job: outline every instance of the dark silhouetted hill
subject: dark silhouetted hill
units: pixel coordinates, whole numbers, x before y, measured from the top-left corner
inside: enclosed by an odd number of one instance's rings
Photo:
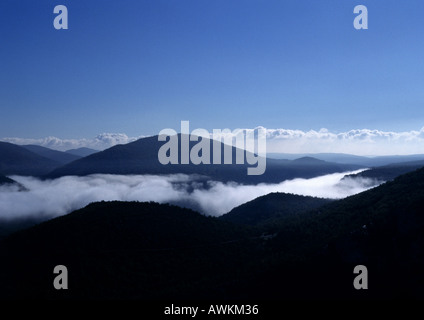
[[[149,299],[166,295],[180,297],[193,293],[201,287],[209,288],[236,280],[232,271],[237,269],[242,276],[250,265],[238,265],[243,261],[247,263],[253,248],[249,243],[246,232],[240,228],[212,217],[206,217],[187,209],[154,203],[118,202],[90,204],[85,208],[14,234],[0,242],[0,254],[2,261],[0,268],[0,297],[35,297],[39,298],[54,297],[59,293],[60,297],[98,298],[140,298]],[[68,267],[72,278],[69,285],[72,289],[67,292],[57,292],[53,289],[51,279],[53,267],[59,263]],[[27,269],[26,273],[20,274],[23,269]]]
[[[21,184],[14,180],[2,175],[0,175],[0,186],[6,187],[6,188],[10,190],[9,187],[12,187],[12,189],[20,191],[27,191],[27,189]],[[1,207],[0,209],[0,215],[1,213]],[[0,219],[0,223],[1,225],[1,221]],[[0,235],[1,237],[1,233],[0,231]],[[5,191],[4,189],[3,192]],[[1,220],[1,215],[0,218]]]
[[[23,147],[28,150],[45,158],[50,159],[62,165],[66,164],[81,158],[81,156],[77,156],[69,153],[59,151],[36,145],[24,145],[21,147]]]
[[[409,162],[416,161],[424,160],[424,154],[406,155],[378,156],[370,157],[339,153],[321,153],[299,154],[275,153],[269,153],[268,156],[275,159],[285,159],[292,160],[297,159],[303,157],[312,157],[317,159],[326,161],[331,162],[345,164],[352,164],[359,165],[363,167],[372,167],[383,166],[395,163]]]
[[[418,297],[423,298],[424,279],[422,272],[424,265],[424,169],[420,169],[396,178],[392,181],[370,190],[323,206],[312,211],[286,218],[283,225],[280,220],[278,235],[271,240],[270,246],[276,256],[283,261],[290,261],[304,257],[315,257],[312,261],[315,269],[325,273],[330,286],[334,286],[334,290],[341,290],[337,282],[348,284],[348,274],[357,265],[365,265],[372,272],[373,290],[363,292],[352,290],[351,296],[361,298],[373,297],[386,298],[399,298]],[[275,269],[271,276],[282,270]],[[284,283],[277,281],[276,286]]]
[[[93,154],[99,152],[99,150],[95,150],[90,148],[83,147],[81,148],[66,150],[65,152],[70,154],[75,155],[79,157],[85,157]]]
[[[0,297],[81,298],[186,299],[244,299],[253,300],[300,299],[399,299],[424,298],[424,277],[422,273],[424,266],[424,168],[398,177],[378,187],[344,199],[328,203],[318,208],[295,214],[287,214],[272,221],[277,228],[272,237],[263,236],[260,229],[240,226],[217,218],[206,217],[192,211],[174,206],[145,203],[103,202],[90,205],[85,208],[11,235],[0,242],[0,271]],[[69,268],[71,291],[57,291],[52,286],[54,265],[63,264]],[[369,272],[369,290],[355,290],[353,286],[353,268],[358,265],[365,265]]]
[[[262,196],[239,206],[233,209],[228,213],[220,217],[220,219],[238,224],[243,224],[253,226],[264,225],[268,223],[271,223],[277,219],[284,217],[288,215],[299,214],[322,206],[331,202],[333,200],[283,193],[271,193],[267,195]]]
[[[424,167],[424,160],[420,160],[418,161],[396,163],[384,166],[372,168],[361,172],[357,174],[349,175],[345,177],[354,178],[369,178],[374,180],[383,181],[389,181],[401,175],[415,170]]]
[[[38,176],[44,175],[61,165],[58,162],[48,159],[28,150],[23,147],[4,142],[0,142],[0,172],[5,175],[15,175]]]
[[[0,175],[0,185],[11,184],[17,183],[14,180],[2,175]]]
[[[302,157],[300,158],[294,159],[293,162],[294,163],[313,166],[322,165],[328,163],[328,162],[311,157]]]
[[[321,175],[358,169],[357,165],[344,165],[315,160],[311,158],[295,161],[268,159],[265,174],[258,176],[247,176],[247,168],[252,166],[247,164],[235,165],[236,153],[236,148],[232,148],[233,164],[217,165],[212,164],[204,165],[185,164],[163,165],[158,161],[158,150],[165,143],[159,141],[157,136],[144,138],[128,144],[115,146],[106,150],[89,156],[59,168],[50,173],[47,177],[52,178],[68,175],[77,175],[81,176],[95,173],[114,174],[172,174],[176,173],[204,175],[219,181],[235,181],[241,183],[257,183],[261,182],[276,183],[281,181],[300,177],[305,178],[310,178]],[[212,140],[207,139],[211,147],[210,163],[212,163],[213,155]],[[221,156],[223,160],[224,146],[221,142]],[[190,142],[191,147],[198,142]],[[182,149],[179,145],[179,155]]]

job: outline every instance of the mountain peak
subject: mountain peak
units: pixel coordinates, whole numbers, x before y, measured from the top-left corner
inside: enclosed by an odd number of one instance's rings
[[[267,159],[265,174],[256,176],[247,176],[247,168],[251,166],[247,163],[238,165],[234,164],[236,157],[236,147],[231,148],[233,164],[214,164],[212,140],[210,140],[210,164],[206,165],[202,164],[196,165],[192,163],[175,165],[174,164],[162,165],[158,159],[158,151],[165,143],[158,140],[158,135],[139,139],[131,143],[115,146],[87,157],[78,160],[55,170],[48,175],[49,179],[67,175],[77,175],[81,176],[98,173],[111,174],[197,174],[209,177],[214,180],[223,182],[234,181],[240,183],[277,183],[288,179],[301,178],[310,178],[331,173],[347,171],[360,168],[357,166],[343,165],[322,161],[312,158],[306,158],[296,162],[274,159]],[[178,141],[178,156],[184,152],[182,142]],[[189,141],[189,151],[197,143],[193,141]],[[224,153],[224,145],[221,141],[221,157]]]
[[[326,162],[322,160],[312,157],[308,156],[304,156],[306,157],[303,157],[293,160],[293,162],[301,163],[306,164],[321,164]]]

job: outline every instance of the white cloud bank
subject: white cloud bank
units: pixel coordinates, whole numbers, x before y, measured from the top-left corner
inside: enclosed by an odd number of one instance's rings
[[[39,139],[23,138],[4,138],[0,139],[0,141],[8,142],[19,145],[38,145],[56,150],[63,151],[85,147],[97,150],[103,150],[118,144],[126,144],[134,141],[144,136],[134,137],[129,137],[125,134],[121,133],[103,133],[91,139],[62,139],[55,137],[48,137]]]
[[[326,129],[322,129],[318,131],[312,130],[306,132],[299,130],[275,129],[267,129],[267,152],[280,153],[346,153],[358,155],[369,155],[373,156],[382,155],[397,155],[420,154],[424,153],[424,127],[417,131],[394,132],[364,129],[351,130],[346,132],[337,133],[331,132]]]
[[[19,192],[16,187],[0,187],[0,218],[24,217],[35,216],[42,218],[47,218],[62,215],[83,207],[92,202],[104,200],[139,201],[154,201],[162,203],[176,203],[195,208],[208,215],[219,216],[239,205],[263,195],[273,192],[282,192],[330,198],[341,198],[358,193],[370,188],[370,181],[341,180],[346,173],[336,173],[309,179],[301,179],[287,180],[278,184],[240,185],[233,183],[208,182],[207,188],[199,187],[201,181],[194,177],[181,174],[165,176],[143,175],[135,175],[131,176],[98,174],[84,177],[68,176],[53,180],[42,181],[31,177],[13,176],[13,178],[29,190],[24,192]]]
[[[344,132],[331,132],[327,129],[313,130],[307,131],[284,129],[267,129],[267,152],[272,153],[346,153],[358,155],[376,156],[381,155],[397,155],[420,154],[424,153],[424,127],[417,131],[415,130],[402,132],[398,132],[364,129],[357,129]],[[58,150],[63,150],[85,147],[99,150],[103,150],[117,144],[125,144],[136,140],[144,136],[134,137],[129,137],[125,134],[119,133],[103,133],[92,139],[62,139],[54,137],[49,137],[41,139],[9,138],[2,138],[0,140],[21,145],[26,144],[34,144]]]

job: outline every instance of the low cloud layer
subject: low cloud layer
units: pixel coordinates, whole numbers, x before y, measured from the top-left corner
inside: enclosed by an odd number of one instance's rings
[[[344,132],[332,132],[326,129],[314,130],[307,131],[286,129],[266,129],[267,141],[267,152],[272,153],[347,153],[367,156],[420,154],[424,148],[424,127],[419,130],[415,130],[400,132],[387,131],[364,129],[356,129]],[[21,145],[28,144],[34,144],[62,151],[75,148],[86,147],[101,150],[111,147],[117,144],[125,144],[136,140],[144,136],[134,137],[129,137],[125,134],[119,133],[103,133],[92,139],[62,139],[54,137],[49,137],[41,139],[10,138],[1,138],[0,140]]]
[[[128,176],[99,174],[83,177],[64,177],[53,180],[42,181],[35,178],[17,176],[11,177],[24,186],[29,191],[19,191],[17,187],[11,186],[0,186],[0,218],[40,217],[41,219],[62,215],[83,207],[90,203],[103,200],[142,201],[154,201],[162,203],[173,203],[192,208],[208,215],[219,216],[229,211],[233,208],[257,197],[273,192],[283,192],[329,198],[341,198],[361,192],[375,185],[372,181],[365,180],[341,179],[349,172],[332,174],[310,179],[300,179],[288,180],[278,184],[240,185],[234,183],[208,182],[200,177],[179,174],[167,176],[139,175]]]
[[[308,131],[280,129],[267,129],[267,139],[268,143],[267,148],[267,152],[300,153],[347,153],[366,156],[367,155],[375,156],[380,155],[397,155],[420,154],[424,148],[424,127],[417,131],[416,130],[401,132],[396,132],[365,129],[357,129],[339,133],[331,132],[326,129],[322,129],[318,131],[312,130]]]

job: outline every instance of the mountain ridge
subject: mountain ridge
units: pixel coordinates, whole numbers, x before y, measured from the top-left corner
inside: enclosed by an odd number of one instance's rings
[[[335,163],[360,165],[366,167],[374,167],[383,166],[395,163],[399,163],[424,160],[424,154],[401,155],[381,156],[360,156],[352,154],[340,153],[309,153],[299,154],[277,153],[269,153],[268,158],[294,160],[303,157],[313,157],[317,159]]]
[[[102,202],[93,204],[67,215],[14,234],[0,241],[0,252],[5,262],[0,265],[0,279],[4,286],[0,288],[0,296],[74,298],[113,298],[170,299],[178,297],[197,298],[291,299],[295,298],[334,299],[348,298],[367,299],[423,298],[424,279],[421,274],[424,264],[424,169],[418,169],[368,191],[297,214],[287,215],[274,221],[277,229],[272,237],[260,236],[260,230],[246,228],[215,218],[201,216],[193,211],[172,206],[149,203]],[[73,273],[73,289],[61,296],[50,289],[52,267],[59,262],[68,266]],[[368,269],[373,285],[372,290],[358,291],[353,288],[353,267],[364,264]]]
[[[14,184],[17,182],[15,181],[14,180],[0,174],[0,187],[1,185],[10,184]]]
[[[227,213],[219,217],[219,219],[232,222],[233,223],[254,226],[263,226],[266,224],[289,215],[300,214],[303,212],[315,209],[335,200],[291,194],[287,193],[274,192],[254,199],[234,208]]]
[[[247,176],[247,168],[253,166],[247,164],[235,165],[236,153],[236,148],[231,146],[233,164],[225,164],[221,165],[213,164],[213,153],[212,140],[206,139],[210,146],[211,153],[210,158],[210,164],[206,165],[183,164],[175,165],[161,165],[158,159],[158,150],[164,143],[159,141],[157,136],[143,138],[124,145],[118,145],[78,160],[54,170],[44,177],[49,178],[55,178],[66,175],[85,175],[97,173],[114,174],[171,174],[175,173],[207,175],[212,179],[225,182],[232,181],[243,183],[258,183],[262,182],[275,183],[298,177],[309,178],[330,173],[352,171],[360,168],[360,166],[352,165],[343,165],[325,162],[313,161],[315,166],[293,161],[269,159],[266,160],[266,172],[260,176]],[[221,157],[223,160],[224,144],[221,143]],[[190,141],[190,150],[197,142]],[[181,144],[179,144],[179,156],[181,151]]]
[[[99,152],[99,150],[97,150],[85,147],[80,147],[82,148],[70,149],[63,152],[74,155],[80,157],[85,157],[95,153]]]
[[[41,176],[60,166],[58,162],[41,156],[20,146],[5,142],[0,142],[0,172],[5,175],[18,175]]]
[[[343,178],[359,179],[357,178],[368,178],[373,179],[379,181],[390,181],[401,175],[402,175],[420,168],[424,167],[424,160],[420,160],[418,161],[405,162],[397,163],[393,163],[388,165],[376,167],[368,169],[356,174],[347,175]]]
[[[68,153],[59,151],[44,147],[36,145],[22,145],[22,147],[45,158],[50,159],[62,165],[69,163],[76,160],[80,159],[82,157]]]

